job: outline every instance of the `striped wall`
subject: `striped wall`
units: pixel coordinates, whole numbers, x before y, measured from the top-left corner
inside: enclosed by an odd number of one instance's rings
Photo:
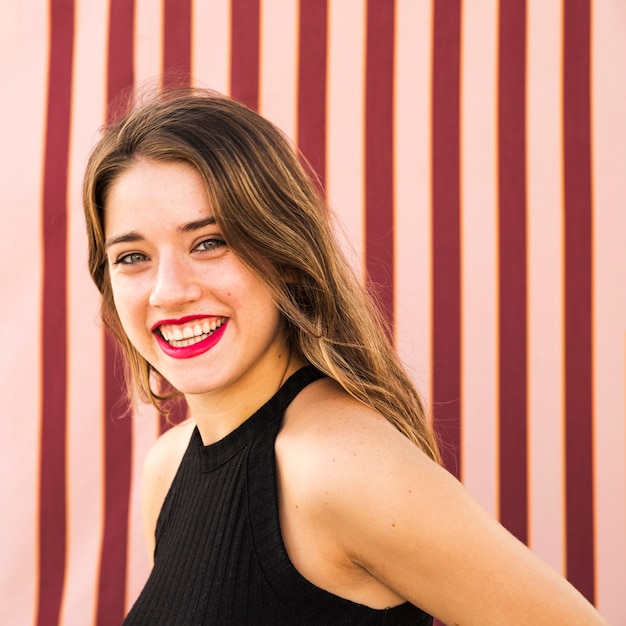
[[[125,415],[114,348],[105,340],[98,319],[99,297],[88,276],[80,188],[85,160],[116,95],[126,88],[160,80],[171,72],[241,99],[277,123],[300,147],[318,174],[351,258],[375,283],[401,355],[427,399],[443,441],[445,462],[487,509],[590,598],[613,625],[626,625],[626,4],[621,0],[144,0],[11,0],[0,3],[0,135],[1,283],[0,350],[0,623],[5,624],[117,625],[143,584],[148,566],[141,535],[138,505],[142,457],[161,430],[160,418],[145,406]]]

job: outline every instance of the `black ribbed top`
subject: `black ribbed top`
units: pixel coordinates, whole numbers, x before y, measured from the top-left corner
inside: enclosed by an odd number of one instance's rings
[[[165,500],[157,522],[154,568],[141,594],[124,622],[124,626],[227,625],[312,625],[352,624],[361,626],[399,624],[432,625],[432,618],[408,603],[385,610],[376,610],[336,596],[317,587],[301,576],[290,561],[282,540],[279,522],[276,486],[274,444],[287,406],[303,388],[321,376],[314,368],[306,367],[293,374],[272,398],[239,427],[220,441],[205,447],[196,428]]]

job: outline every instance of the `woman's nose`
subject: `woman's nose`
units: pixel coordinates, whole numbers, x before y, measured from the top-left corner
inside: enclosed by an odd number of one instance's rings
[[[187,303],[195,301],[201,296],[202,289],[190,267],[179,259],[168,258],[160,260],[156,273],[155,281],[152,288],[149,299],[149,304],[154,307],[169,310],[178,310]]]

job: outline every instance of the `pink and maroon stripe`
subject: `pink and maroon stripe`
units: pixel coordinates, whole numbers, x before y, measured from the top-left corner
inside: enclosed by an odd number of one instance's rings
[[[432,108],[432,351],[433,370],[432,375],[432,401],[435,424],[441,443],[444,464],[454,475],[459,476],[460,460],[461,329],[460,238],[460,49],[461,4],[458,0],[434,3],[433,35]]]
[[[66,509],[67,503],[66,480],[67,336],[66,230],[67,226],[67,171],[68,167],[74,25],[74,4],[72,0],[50,0],[50,42],[48,102],[45,142],[43,204],[43,312],[42,329],[43,351],[40,480],[39,509],[39,581],[37,619],[38,626],[57,625],[63,594],[66,565]]]
[[[525,108],[526,2],[506,0],[500,3],[498,97],[498,181],[499,227],[499,407],[500,521],[522,541],[526,542],[528,534],[527,513],[527,386],[526,239],[526,139]]]
[[[298,147],[312,168],[314,175],[319,181],[322,192],[326,175],[326,73],[327,51],[327,0],[301,0],[300,5],[299,30],[300,36],[298,78]]]
[[[231,9],[231,84],[230,95],[253,109],[258,111],[259,95],[259,61],[260,39],[260,0],[232,0]]]
[[[591,601],[595,599],[594,577],[593,460],[592,317],[592,228],[591,161],[590,52],[591,48],[590,33],[591,10],[589,0],[572,0],[564,4],[564,43],[563,104],[565,231],[565,375],[566,518],[567,522],[566,553],[568,579]]]
[[[97,611],[97,625],[103,625],[121,622],[125,613],[126,561],[131,471],[131,434],[130,413],[124,400],[125,392],[119,371],[121,360],[108,336],[105,340],[105,352],[104,473],[104,526],[100,562],[100,572]],[[133,51],[134,10],[131,3],[120,0],[111,0],[108,57],[107,98],[109,105],[108,118],[114,114],[113,103],[120,95],[131,90],[134,84]]]
[[[367,9],[365,108],[365,263],[368,279],[386,318],[391,336],[394,320],[394,250],[393,227],[394,220],[393,167],[393,117],[394,37],[395,15],[394,3],[383,0],[368,0]]]

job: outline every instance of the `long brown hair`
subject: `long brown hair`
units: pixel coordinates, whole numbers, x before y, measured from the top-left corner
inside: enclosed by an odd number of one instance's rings
[[[103,297],[102,311],[104,323],[120,343],[139,396],[162,409],[166,395],[154,390],[154,376],[158,376],[128,341],[115,310],[104,247],[103,216],[111,183],[137,158],[188,163],[202,175],[218,226],[232,251],[268,285],[286,321],[292,348],[319,370],[339,383],[350,395],[379,412],[435,460],[440,460],[437,444],[421,398],[390,343],[378,307],[350,267],[334,237],[326,206],[287,139],[267,120],[236,101],[209,91],[176,90],[150,99],[104,129],[103,137],[93,150],[85,173],[83,195],[89,243],[89,270]]]

